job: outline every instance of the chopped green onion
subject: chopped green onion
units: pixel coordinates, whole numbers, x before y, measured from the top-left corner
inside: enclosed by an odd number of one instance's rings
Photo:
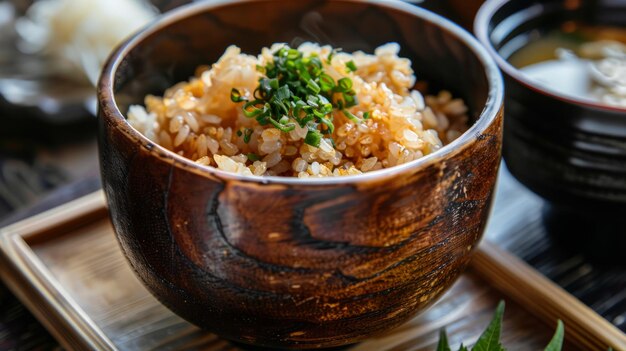
[[[259,87],[258,87],[254,90],[253,95],[253,97],[258,100],[262,100],[264,99],[264,95]]]
[[[242,97],[240,92],[238,89],[234,88],[232,88],[230,97],[232,102],[238,103],[243,101],[247,101],[246,99]]]
[[[344,77],[336,81],[324,71],[324,66],[319,56],[314,53],[306,56],[301,52],[285,45],[273,53],[273,59],[264,66],[257,66],[257,70],[263,74],[253,94],[254,100],[250,101],[243,98],[237,89],[231,89],[231,100],[235,102],[244,102],[242,109],[245,116],[249,118],[255,118],[258,123],[264,126],[270,124],[283,132],[289,132],[295,129],[296,123],[301,127],[310,129],[305,138],[305,143],[318,147],[323,134],[332,135],[334,131],[332,111],[342,111],[347,118],[356,122],[363,121],[346,110],[358,103],[351,78]],[[253,130],[247,127],[243,132],[244,142],[248,143]],[[351,61],[346,64],[348,71],[352,72],[357,69],[355,63]],[[340,49],[335,49],[327,56],[326,61],[329,65],[333,56]],[[364,113],[364,119],[369,118],[369,113]],[[238,130],[237,135],[241,136],[242,132]]]
[[[291,123],[287,124],[282,124],[278,122],[272,118],[269,118],[269,122],[275,127],[283,132],[289,132],[295,129],[295,124]]]
[[[346,67],[349,72],[353,72],[357,70],[357,67],[353,60],[350,61],[346,63]]]
[[[322,107],[322,111],[324,114],[328,114],[332,112],[333,107],[331,103],[325,103]]]
[[[331,120],[324,118],[320,118],[321,123],[327,127],[326,131],[328,132],[326,133],[324,133],[324,129],[322,132],[322,133],[326,134],[331,134],[334,132],[334,126]]]
[[[300,100],[295,103],[295,106],[292,111],[293,111],[293,115],[296,119],[300,117],[300,112],[302,109],[302,108],[306,106],[306,103],[304,101]]]
[[[314,81],[311,79],[310,78],[307,82],[307,86],[314,94],[318,94],[321,90],[320,86]]]
[[[248,153],[247,156],[248,160],[252,161],[252,162],[260,160],[260,156],[254,153]]]
[[[263,78],[259,81],[260,85],[261,93],[267,95],[271,93],[272,89],[272,87],[270,83],[270,79],[264,78]]]
[[[342,78],[337,82],[340,93],[341,92],[349,92],[352,87],[352,80],[349,78]]]
[[[313,70],[318,69],[320,69],[324,66],[319,58],[314,52],[311,57],[310,55],[310,63],[313,67],[312,66]],[[319,75],[320,72],[319,71],[317,75]]]
[[[321,139],[321,134],[316,130],[309,130],[307,133],[306,137],[304,142],[309,145],[316,147],[319,147]]]
[[[358,117],[351,113],[346,109],[343,109],[342,111],[345,116],[349,119],[357,123],[362,123],[362,120],[358,118]]]
[[[311,106],[316,108],[319,107],[318,102],[318,97],[316,96],[308,96],[307,99],[307,103]]]
[[[254,130],[250,128],[246,128],[244,133],[244,137],[243,140],[245,144],[249,143],[251,135],[252,135],[253,131]]]
[[[329,76],[330,75],[324,73],[320,75],[320,86],[322,91],[326,92],[330,91],[334,88],[335,84],[333,78]]]
[[[368,111],[363,114],[363,119],[369,119],[371,116],[371,111]]]
[[[287,53],[287,58],[290,60],[295,60],[301,57],[302,54],[296,49],[289,49]]]
[[[335,48],[329,53],[327,57],[327,61],[325,62],[330,65],[335,54],[343,50],[340,48]]]
[[[277,90],[279,87],[279,83],[278,79],[274,78],[274,79],[269,80],[269,85],[273,90]]]
[[[351,95],[348,93],[343,93],[343,97],[345,102],[345,104],[344,104],[346,108],[350,107],[355,106],[359,103],[358,102],[356,95]]]
[[[288,86],[286,85],[276,89],[276,91],[275,96],[277,100],[288,100],[291,95],[291,93]]]
[[[243,134],[241,130],[237,130],[236,135],[237,133],[237,136],[241,137]]]
[[[250,118],[255,117],[263,113],[264,111],[265,110],[256,107],[255,105],[262,103],[262,101],[258,99],[245,103],[243,107],[243,112],[246,117]],[[248,108],[252,108],[251,110]]]

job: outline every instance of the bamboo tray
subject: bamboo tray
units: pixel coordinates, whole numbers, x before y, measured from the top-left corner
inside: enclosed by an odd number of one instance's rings
[[[114,236],[102,192],[97,192],[0,230],[0,273],[9,286],[65,348],[80,350],[181,350],[235,351],[243,349],[207,332],[202,331],[173,314],[152,297],[136,278],[121,253]],[[550,338],[558,317],[566,324],[566,349],[605,350],[610,346],[615,350],[626,350],[626,335],[605,320],[575,298],[512,255],[485,241],[477,252],[470,269],[434,307],[397,329],[348,348],[355,351],[411,350],[434,350],[440,328],[446,327],[453,349],[462,342],[473,343],[486,325],[499,299],[507,300],[503,337],[503,343],[510,350],[542,350]]]

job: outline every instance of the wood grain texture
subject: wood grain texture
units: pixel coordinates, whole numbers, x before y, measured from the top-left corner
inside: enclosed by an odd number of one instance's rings
[[[102,331],[110,341],[114,348],[120,350],[179,350],[234,351],[242,348],[194,326],[172,313],[155,299],[137,279],[124,258],[115,239],[111,224],[105,217],[80,227],[68,233],[60,233],[42,238],[31,248],[63,289]],[[354,346],[349,350],[360,351],[410,350],[433,350],[437,341],[439,329],[445,326],[449,332],[452,345],[475,340],[487,324],[498,300],[505,297],[491,287],[478,274],[470,273],[461,278],[438,303],[422,315],[391,331]],[[503,342],[513,350],[539,349],[548,342],[553,326],[543,324],[524,309],[509,300],[506,313]]]
[[[174,314],[157,301],[141,284],[125,261],[105,212],[103,194],[99,192],[3,230],[0,236],[1,257],[16,267],[2,266],[3,277],[56,336],[67,349],[74,350],[180,350],[233,351],[246,349],[219,338],[190,324]],[[453,345],[474,342],[488,322],[499,299],[507,299],[503,340],[509,350],[539,350],[549,339],[554,327],[552,320],[547,326],[528,313],[535,310],[515,304],[509,297],[494,290],[479,274],[495,272],[482,269],[463,276],[437,304],[424,313],[399,327],[350,348],[357,351],[414,350],[433,350],[438,336],[438,331],[443,325],[447,328]],[[499,270],[504,281],[519,281],[517,270]],[[568,342],[565,350],[578,350],[577,344]],[[537,296],[541,305],[542,295],[529,290],[530,295]],[[576,340],[568,330],[566,334],[568,341]],[[496,250],[497,255],[507,255]]]
[[[468,263],[473,249],[482,235],[491,200],[500,157],[502,114],[498,74],[490,61],[486,64],[477,43],[415,7],[355,1],[252,1],[219,6],[202,4],[170,17],[120,51],[103,76],[100,86],[100,149],[103,184],[121,247],[138,276],[155,296],[178,315],[225,338],[249,344],[272,347],[311,348],[338,346],[353,343],[401,324],[426,307],[450,287]],[[398,41],[419,72],[432,74],[432,84],[453,88],[474,108],[475,127],[450,148],[418,162],[374,175],[326,181],[301,181],[239,177],[197,165],[165,151],[134,132],[116,110],[115,101],[139,100],[148,88],[142,77],[161,74],[172,61],[180,68],[197,66],[227,44],[240,44],[252,52],[284,37],[284,32],[301,41],[312,35],[303,24],[310,16],[323,18],[325,34],[341,47],[367,41],[358,49],[369,50],[374,43]],[[203,36],[218,26],[229,28],[227,38]],[[348,12],[360,20],[346,23]],[[191,71],[173,77],[182,81]],[[185,44],[180,50],[170,54],[171,48]],[[271,14],[265,19],[256,15],[260,12]],[[273,36],[278,27],[283,37]],[[373,34],[372,28],[386,29]]]
[[[64,226],[67,233],[106,214],[103,192],[96,192],[60,207],[50,210],[21,222],[2,229],[0,237],[0,273],[9,286],[53,335],[68,349],[107,349],[110,345],[102,333],[76,304],[70,296],[64,293],[63,289],[29,247],[26,240],[35,245],[40,238],[45,238],[55,226],[51,225],[53,221]]]

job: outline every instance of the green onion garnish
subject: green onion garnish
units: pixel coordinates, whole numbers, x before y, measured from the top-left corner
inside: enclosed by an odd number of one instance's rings
[[[349,78],[342,78],[337,82],[337,86],[336,90],[340,92],[344,92],[345,93],[350,91],[352,87],[352,80]]]
[[[315,130],[309,130],[305,138],[305,143],[317,147],[321,144],[320,143],[322,137],[319,131]]]
[[[248,128],[246,128],[244,132],[244,135],[243,140],[245,144],[249,143],[251,135],[252,135],[253,131],[252,129]]]
[[[350,61],[346,63],[346,67],[349,72],[353,72],[357,70],[357,67],[353,60]]]
[[[327,57],[327,61],[325,62],[330,65],[332,61],[332,59],[336,53],[342,50],[341,48],[338,48],[334,49],[329,53]]]
[[[362,120],[358,118],[358,117],[351,113],[346,109],[343,109],[342,112],[347,118],[357,123],[361,123],[362,121]]]
[[[333,78],[324,72],[322,62],[316,54],[305,57],[301,51],[284,46],[273,53],[273,61],[269,62],[264,66],[257,66],[257,70],[266,76],[259,78],[259,84],[253,94],[255,100],[249,101],[243,98],[238,90],[233,88],[231,92],[231,102],[245,102],[242,108],[244,115],[249,118],[255,118],[260,125],[272,124],[276,128],[286,133],[295,129],[296,124],[309,129],[305,139],[305,143],[318,147],[323,134],[332,134],[334,130],[331,113],[335,110],[341,110],[346,117],[359,124],[361,120],[349,112],[347,108],[354,106],[358,103],[351,78],[340,78],[336,83]],[[248,128],[244,132],[244,142],[248,142],[253,130]],[[350,61],[346,65],[349,71],[357,70],[354,62]],[[333,50],[328,56],[326,62],[330,63],[334,54],[337,50]]]
[[[262,100],[258,99],[248,102],[246,102],[243,107],[243,112],[245,116],[250,118],[255,117],[260,115],[265,111],[261,108],[259,108],[255,105],[262,103]]]
[[[232,102],[239,103],[237,102],[248,101],[242,97],[241,94],[238,89],[234,88],[232,88],[231,91],[231,95],[230,97]]]

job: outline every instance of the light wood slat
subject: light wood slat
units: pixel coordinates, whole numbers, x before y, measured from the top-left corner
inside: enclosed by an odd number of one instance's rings
[[[529,309],[537,316],[548,322],[553,322],[558,319],[562,320],[566,327],[566,333],[585,349],[594,350],[605,350],[611,346],[614,350],[626,350],[626,335],[587,306],[519,259],[485,240],[481,245],[472,262],[472,266],[487,280],[508,296]]]
[[[67,294],[29,247],[25,240],[36,239],[38,235],[52,236],[61,233],[49,230],[52,228],[70,230],[76,226],[94,219],[106,212],[104,194],[99,191],[0,230],[0,258],[2,262],[0,274],[9,287],[25,304],[38,319],[65,348],[73,350],[114,350],[113,345],[91,320]]]

